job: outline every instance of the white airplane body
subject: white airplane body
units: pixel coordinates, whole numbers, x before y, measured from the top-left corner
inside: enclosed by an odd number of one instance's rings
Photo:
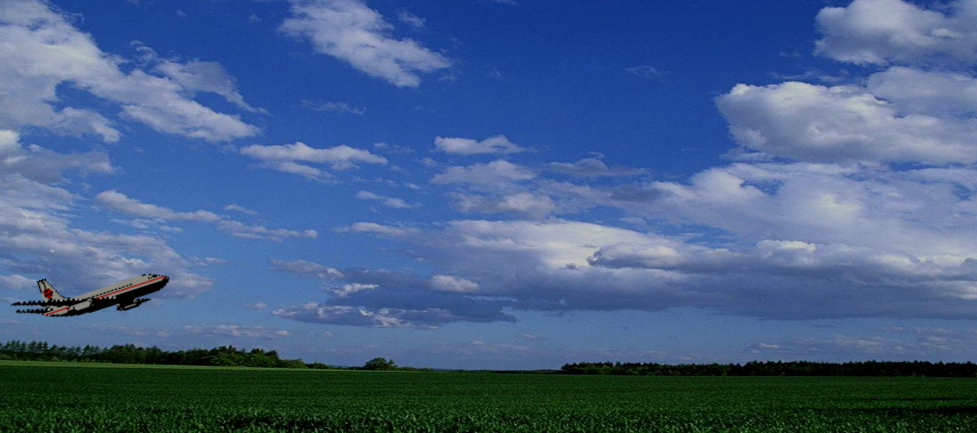
[[[137,299],[138,297],[161,290],[169,281],[168,276],[155,274],[144,274],[141,276],[133,278],[72,298],[66,298],[57,293],[52,285],[46,279],[38,280],[38,287],[44,299],[40,301],[27,301],[11,304],[16,306],[23,305],[40,306],[45,308],[29,310],[18,310],[17,313],[26,314],[42,314],[46,316],[61,317],[79,315],[94,312],[112,306],[117,306],[118,310],[123,311],[130,310],[151,299]]]

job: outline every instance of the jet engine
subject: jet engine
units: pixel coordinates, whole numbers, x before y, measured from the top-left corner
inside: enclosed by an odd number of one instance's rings
[[[117,308],[118,311],[125,311],[133,309],[141,305],[141,304],[150,300],[152,300],[148,298],[142,299],[136,299],[132,301],[132,303],[124,305],[120,303]]]

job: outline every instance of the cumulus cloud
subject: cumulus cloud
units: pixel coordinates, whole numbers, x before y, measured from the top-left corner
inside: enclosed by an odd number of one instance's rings
[[[316,167],[300,163],[328,164],[332,170],[343,170],[357,167],[357,163],[386,165],[387,161],[384,157],[374,154],[367,150],[354,148],[344,145],[321,149],[311,147],[300,141],[292,144],[263,146],[257,144],[244,147],[239,151],[243,154],[261,161],[261,166],[279,171],[298,175],[315,180],[322,180],[332,176],[328,173]]]
[[[282,24],[281,31],[290,36],[308,40],[316,52],[334,57],[369,75],[382,79],[398,87],[418,87],[422,81],[419,74],[433,72],[451,66],[451,62],[442,55],[428,49],[411,39],[397,39],[391,35],[392,25],[385,20],[382,15],[359,0],[291,0],[291,15]]]
[[[961,72],[937,71],[928,71],[904,67],[893,67],[886,70],[869,76],[867,82],[867,88],[870,92],[900,108],[903,112],[927,113],[944,118],[960,118],[967,119],[977,112],[977,78]]]
[[[190,271],[190,264],[163,240],[148,236],[136,236],[90,231],[74,228],[65,212],[73,208],[77,197],[61,188],[44,185],[17,175],[3,174],[0,178],[0,247],[6,254],[5,266],[14,272],[49,277],[67,297],[144,273],[162,273],[171,276],[172,280],[166,291],[159,293],[163,297],[190,297],[210,289],[212,281]]]
[[[467,156],[467,155],[490,154],[509,154],[523,152],[527,150],[511,142],[503,135],[498,135],[479,141],[465,138],[447,137],[436,137],[435,142],[435,151],[451,154]]]
[[[340,286],[328,285],[325,290],[333,296],[326,301],[309,301],[302,305],[283,306],[273,310],[272,314],[293,320],[313,323],[376,327],[405,327],[430,329],[454,322],[472,322],[515,321],[514,317],[501,311],[507,301],[481,298],[477,299],[468,297],[469,293],[477,288],[477,283],[466,279],[444,275],[437,276],[431,279],[400,272],[356,268],[339,271],[314,262],[300,261],[296,262],[279,262],[278,270],[316,278],[344,279],[347,283]]]
[[[977,235],[972,225],[975,212],[972,191],[961,197],[957,180],[965,174],[925,171],[896,172],[855,167],[803,164],[737,164],[727,167],[710,169],[694,176],[688,183],[656,182],[648,186],[658,198],[641,203],[628,203],[627,207],[637,212],[670,216],[687,222],[719,228],[733,234],[742,241],[755,243],[767,239],[785,239],[827,244],[849,244],[881,250],[907,251],[919,255],[969,257],[977,253],[964,239]],[[943,181],[936,180],[942,176],[948,177]]]
[[[0,262],[10,274],[2,280],[11,288],[24,286],[26,275],[51,278],[68,296],[76,289],[80,293],[144,273],[165,273],[174,279],[162,297],[191,297],[209,289],[212,281],[190,271],[191,264],[160,239],[148,236],[132,236],[78,229],[72,226],[71,215],[78,197],[62,187],[69,181],[62,176],[68,171],[107,174],[113,171],[107,157],[99,153],[77,154],[61,154],[33,145],[24,147],[20,142],[18,133],[0,129],[0,213],[0,248],[4,253]]]
[[[20,134],[15,131],[0,129],[0,166],[5,174],[12,175],[17,174],[31,180],[47,184],[56,182],[62,179],[65,171],[73,171],[85,174],[112,174],[115,170],[105,152],[97,151],[82,153],[72,153],[64,154],[51,151],[36,145],[29,145],[25,146],[21,143]]]
[[[691,243],[685,239],[576,221],[488,221],[466,220],[447,223],[444,228],[430,232],[424,231],[400,237],[413,256],[444,272],[428,277],[430,290],[461,294],[471,293],[510,300],[515,308],[546,310],[608,310],[637,309],[651,311],[676,307],[696,307],[736,314],[779,319],[805,319],[839,317],[967,317],[977,310],[977,253],[951,254],[943,247],[940,255],[927,255],[890,244],[889,248],[873,248],[842,243],[824,244],[788,239],[763,239],[752,245],[737,244],[734,249]],[[361,274],[356,282],[370,281]]]
[[[58,86],[70,86],[120,106],[122,118],[134,120],[161,132],[212,141],[222,141],[257,135],[259,129],[242,121],[236,116],[217,112],[191,99],[195,91],[228,92],[201,84],[202,76],[213,77],[216,69],[212,63],[182,65],[190,70],[176,79],[165,74],[155,75],[138,68],[126,73],[119,67],[123,60],[100,50],[91,36],[76,29],[62,13],[52,10],[47,3],[37,0],[12,0],[0,5],[0,40],[7,42],[0,47],[0,58],[6,59],[0,66],[0,116],[0,128],[15,129],[34,126],[69,135],[96,135],[109,142],[117,141],[122,135],[113,122],[96,111],[71,107],[56,108],[59,101]],[[182,66],[173,62],[174,70]]]
[[[934,164],[977,161],[977,148],[971,139],[977,132],[977,126],[970,119],[940,118],[930,114],[900,111],[897,106],[879,98],[862,88],[854,86],[839,86],[829,87],[798,82],[764,86],[738,85],[717,100],[718,106],[729,123],[733,137],[741,146],[776,156],[805,161],[840,162],[852,161],[919,162]]]
[[[821,10],[815,19],[824,37],[816,42],[817,53],[843,62],[882,65],[893,63],[905,64],[928,63],[940,64],[953,63],[969,64],[977,61],[977,4],[969,0],[951,1],[948,6],[939,10],[925,9],[912,3],[901,0],[856,0],[845,7],[828,7]]]

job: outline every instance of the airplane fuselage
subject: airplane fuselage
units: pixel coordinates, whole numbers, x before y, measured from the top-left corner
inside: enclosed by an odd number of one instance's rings
[[[38,282],[43,298],[47,298],[39,305],[46,307],[43,311],[33,311],[48,316],[71,316],[90,313],[113,306],[123,311],[137,307],[149,299],[136,299],[140,297],[160,290],[170,281],[166,275],[144,274],[76,297],[68,298],[61,297],[45,279]],[[61,305],[46,306],[43,302],[56,303]]]

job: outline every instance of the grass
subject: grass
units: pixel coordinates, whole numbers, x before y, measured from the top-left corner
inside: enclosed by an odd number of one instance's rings
[[[671,377],[577,376],[438,372],[420,373],[388,373],[238,368],[94,365],[5,362],[0,363],[0,431],[46,432],[238,431],[247,432],[300,431],[343,432],[640,432],[778,431],[861,432],[977,431],[977,381],[971,379],[908,378]]]

